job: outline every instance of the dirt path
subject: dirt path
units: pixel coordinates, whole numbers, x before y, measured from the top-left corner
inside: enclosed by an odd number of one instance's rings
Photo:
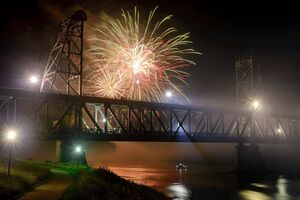
[[[53,174],[53,178],[48,182],[38,187],[34,190],[26,194],[20,198],[18,199],[21,200],[41,200],[39,199],[48,200],[57,200],[61,198],[65,190],[72,182],[72,178],[67,172],[60,170],[54,169],[50,169]]]

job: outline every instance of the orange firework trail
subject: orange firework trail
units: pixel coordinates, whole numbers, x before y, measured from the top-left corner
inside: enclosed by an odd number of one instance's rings
[[[122,19],[109,20],[105,25],[94,28],[94,37],[89,39],[90,46],[89,55],[94,58],[91,62],[91,67],[87,71],[89,89],[94,95],[111,98],[122,98],[143,101],[153,101],[164,102],[164,94],[166,90],[172,90],[185,97],[181,90],[180,85],[187,83],[183,80],[190,75],[181,69],[196,64],[192,61],[183,57],[188,54],[201,54],[192,49],[186,47],[193,42],[189,40],[189,33],[178,35],[177,31],[173,26],[162,30],[162,26],[167,21],[171,19],[171,14],[156,23],[152,24],[153,18],[157,8],[150,12],[146,23],[142,24],[140,21],[140,12],[135,8],[133,14],[128,11],[122,11]]]

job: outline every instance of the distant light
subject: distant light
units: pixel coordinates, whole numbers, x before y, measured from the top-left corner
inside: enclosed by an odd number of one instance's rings
[[[103,118],[102,121],[104,123],[107,121],[106,118]]]
[[[282,131],[281,128],[278,128],[277,131],[279,133],[283,132]]]
[[[29,80],[32,84],[36,84],[38,81],[38,77],[34,75],[30,76]]]
[[[255,110],[256,109],[260,106],[260,102],[256,100],[252,102],[252,106]]]
[[[14,130],[10,130],[8,131],[6,136],[9,141],[14,141],[15,140],[17,136],[15,131]]]
[[[259,183],[251,183],[250,185],[261,188],[268,188],[268,185]]]
[[[165,95],[167,95],[165,96],[169,98],[172,97],[172,92],[171,91],[167,91]]]
[[[79,146],[78,145],[75,149],[76,154],[77,153],[80,153],[82,150],[83,149]]]

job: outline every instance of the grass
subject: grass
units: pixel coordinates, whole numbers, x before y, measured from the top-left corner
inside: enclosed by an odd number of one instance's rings
[[[79,176],[76,177],[74,182],[72,186],[66,191],[63,197],[63,200],[68,200],[72,199],[77,200],[83,199],[98,200],[117,200],[121,199],[134,200],[140,200],[144,199],[159,200],[168,199],[164,194],[150,187],[144,185],[133,183],[135,182],[124,179],[105,168],[100,168],[96,169],[92,169],[86,170],[81,171]]]
[[[42,162],[44,161],[38,161],[24,160],[23,163],[25,163],[36,166],[44,168],[53,169],[59,169],[65,171],[71,175],[73,177],[74,177],[78,176],[81,172],[82,171],[87,171],[91,170],[91,168],[83,165],[77,165],[77,163],[76,162],[72,162],[60,163],[48,161]]]
[[[62,198],[64,200],[78,200],[83,199],[100,200],[119,200],[117,199],[140,200],[144,199],[159,200],[168,199],[164,194],[150,187],[143,185],[134,183],[133,181],[127,180],[115,174],[109,170],[105,168],[101,168],[95,169],[85,166],[81,165],[78,166],[76,162],[61,163],[41,162],[27,161],[30,163],[34,163],[35,165],[53,169],[58,169],[63,170],[67,172],[73,177],[74,181],[72,185],[66,190]]]
[[[46,180],[50,177],[50,169],[59,169],[68,172],[74,179],[73,183],[65,192],[62,198],[64,200],[77,200],[84,199],[99,200],[97,199],[106,200],[116,200],[121,199],[136,200],[147,199],[155,200],[168,199],[164,194],[148,186],[137,184],[132,181],[124,179],[105,168],[101,168],[95,169],[80,165],[79,166],[75,163],[59,163],[19,160],[14,163],[12,168],[10,177],[6,176],[7,170],[6,166],[0,164],[0,199],[14,199],[31,190],[40,183]]]
[[[49,169],[43,167],[20,161],[15,161],[11,169],[11,176],[7,176],[7,166],[0,164],[0,199],[13,199],[25,193],[26,192],[31,190],[40,183],[46,180],[51,177],[50,176],[51,174]]]

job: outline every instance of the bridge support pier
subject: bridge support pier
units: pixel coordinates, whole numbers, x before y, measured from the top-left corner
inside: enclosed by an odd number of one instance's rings
[[[245,144],[243,143],[239,143],[236,147],[237,156],[236,159],[236,167],[234,171],[238,173],[264,173],[268,171],[263,160],[259,147],[256,143]]]
[[[64,139],[66,140],[60,140],[56,141],[56,160],[59,162],[73,162],[77,163],[81,165],[87,165],[84,149],[82,147],[81,150],[82,151],[76,152],[76,144],[79,144],[69,139]]]

